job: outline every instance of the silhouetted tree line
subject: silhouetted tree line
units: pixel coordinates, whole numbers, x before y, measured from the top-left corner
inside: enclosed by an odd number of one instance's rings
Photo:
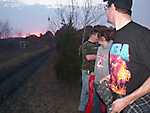
[[[55,33],[55,37],[57,46],[58,54],[58,60],[56,64],[56,70],[58,78],[58,79],[62,80],[66,80],[68,82],[72,82],[80,79],[81,74],[80,76],[81,70],[80,72],[81,66],[81,53],[79,56],[79,47],[81,46],[82,42],[82,38],[84,30],[84,29],[77,30],[75,27],[74,28],[71,22],[67,24],[65,24]],[[89,32],[92,28],[92,26],[88,26],[86,27],[85,38],[83,39],[87,40],[89,36]]]
[[[78,52],[78,48],[80,43],[79,39],[77,35],[77,30],[73,27],[71,23],[70,23],[63,25],[62,28],[61,28],[57,31],[55,35],[57,47],[58,53],[58,60],[56,66],[56,70],[58,77],[58,79],[65,80],[69,81],[68,82],[73,80],[77,80],[78,77],[79,79],[80,71],[80,66]]]

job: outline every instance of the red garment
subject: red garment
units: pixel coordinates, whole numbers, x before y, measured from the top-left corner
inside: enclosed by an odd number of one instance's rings
[[[86,108],[85,113],[92,113],[92,111],[94,100],[94,87],[95,75],[91,74],[90,74],[88,79],[89,81],[89,95],[88,102]],[[101,99],[100,102],[100,109],[101,113],[106,113],[106,106],[102,101]]]
[[[92,111],[93,104],[94,100],[94,85],[95,75],[91,74],[89,76],[89,95],[88,102],[86,108],[85,113],[91,113]]]
[[[101,99],[100,101],[100,109],[101,113],[107,113],[106,110],[106,106],[102,101]]]

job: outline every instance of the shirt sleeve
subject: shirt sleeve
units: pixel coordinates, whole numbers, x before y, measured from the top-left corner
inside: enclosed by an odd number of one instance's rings
[[[86,43],[83,45],[83,49],[82,49],[84,57],[86,55],[92,54],[96,54],[97,53],[97,49],[98,47],[96,45],[88,43]]]

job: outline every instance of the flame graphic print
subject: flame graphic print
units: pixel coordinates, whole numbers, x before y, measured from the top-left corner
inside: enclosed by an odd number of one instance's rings
[[[110,54],[110,67],[111,81],[110,86],[113,92],[114,92],[120,95],[125,95],[127,91],[126,87],[126,83],[129,82],[130,78],[131,78],[131,74],[129,70],[128,71],[127,63],[129,60],[129,47],[126,43],[125,45],[119,44],[114,44],[111,49]]]

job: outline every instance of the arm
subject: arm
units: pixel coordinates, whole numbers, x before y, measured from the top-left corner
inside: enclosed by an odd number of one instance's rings
[[[127,106],[135,101],[141,97],[149,93],[150,93],[150,86],[149,88],[150,84],[150,77],[148,77],[148,79],[143,83],[144,84],[132,93],[120,99],[115,100],[112,105],[112,113],[117,113],[115,112],[119,113]]]
[[[128,100],[129,100],[130,104],[134,102],[134,101],[148,93],[150,93],[150,77],[149,77],[140,88],[139,88],[125,98]]]
[[[91,61],[96,59],[96,55],[94,54],[88,54],[90,55],[86,55],[85,57],[87,61]]]

